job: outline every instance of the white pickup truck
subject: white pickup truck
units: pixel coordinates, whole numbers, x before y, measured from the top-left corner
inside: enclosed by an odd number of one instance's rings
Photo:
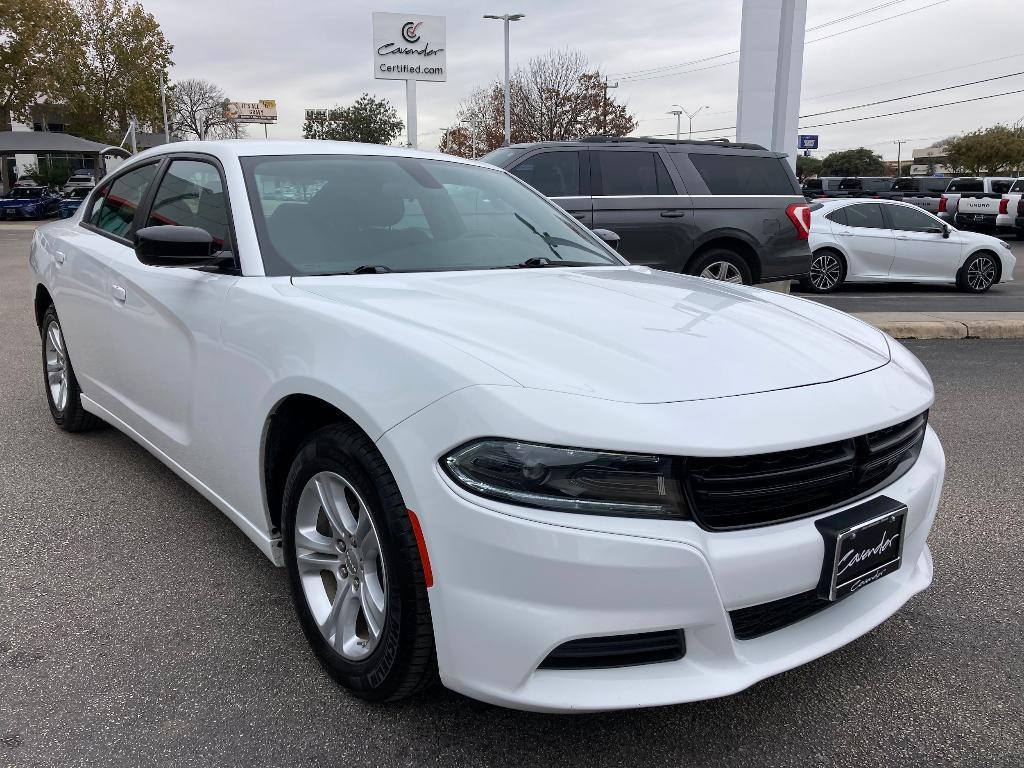
[[[1000,199],[996,222],[996,227],[1001,233],[1014,234],[1019,238],[1024,238],[1024,176],[1014,181],[1008,192]]]
[[[1015,179],[1002,177],[959,177],[951,180],[939,203],[939,216],[962,229],[987,229],[994,230],[1002,196],[1008,192]]]

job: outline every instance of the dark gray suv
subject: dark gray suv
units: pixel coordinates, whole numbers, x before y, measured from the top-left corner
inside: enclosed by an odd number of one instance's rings
[[[794,175],[784,156],[755,145],[729,142],[590,137],[577,141],[533,143],[500,148],[483,157],[484,161],[508,170],[553,200],[590,228],[612,230],[621,237],[620,253],[633,264],[734,282],[752,283],[799,278],[808,274],[811,256],[807,241],[811,214]]]

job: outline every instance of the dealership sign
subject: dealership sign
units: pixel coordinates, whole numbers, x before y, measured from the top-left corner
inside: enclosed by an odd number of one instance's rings
[[[374,77],[378,79],[437,81],[447,81],[446,58],[445,17],[373,12],[373,45]]]
[[[237,123],[255,123],[272,124],[277,122],[276,100],[261,100],[256,102],[237,102],[225,101],[223,114],[224,118]]]
[[[818,135],[799,135],[799,148],[805,150],[818,149]]]

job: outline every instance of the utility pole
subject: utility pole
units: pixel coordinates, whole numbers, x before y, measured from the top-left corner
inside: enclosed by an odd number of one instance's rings
[[[609,84],[607,74],[604,79],[603,86],[602,117],[602,134],[607,134],[607,115],[608,93],[608,89],[615,89],[619,87],[618,80],[613,84]]]
[[[897,178],[901,176],[901,149],[903,143],[908,143],[910,140],[897,140],[894,142],[898,145],[898,149],[896,171],[895,175]]]
[[[165,143],[169,143],[169,128],[166,102],[165,85],[164,75],[161,70],[160,77],[160,88],[163,118],[163,122],[165,137]]]

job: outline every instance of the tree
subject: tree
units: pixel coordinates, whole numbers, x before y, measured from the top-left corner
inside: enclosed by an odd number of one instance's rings
[[[235,125],[225,118],[223,106],[225,99],[224,92],[215,84],[200,78],[190,78],[176,83],[168,88],[170,119],[173,132],[182,136],[202,140],[234,137],[236,133],[241,136],[245,136],[245,124]]]
[[[808,156],[798,155],[796,159],[796,175],[801,179],[820,175],[822,164],[821,159]]]
[[[157,125],[162,123],[159,78],[172,63],[170,57],[173,47],[165,38],[155,18],[133,0],[75,0],[81,27],[78,51],[63,61],[52,93],[53,99],[66,105],[70,130],[77,135],[101,141],[119,141],[127,131],[130,119],[134,118],[142,124]]]
[[[635,130],[637,123],[627,107],[608,95],[604,86],[604,77],[599,70],[591,70],[585,55],[578,51],[568,49],[552,51],[529,61],[526,67],[515,70],[510,77],[510,128],[512,143],[577,139],[592,134],[625,135]],[[443,132],[440,144],[442,151],[467,156],[471,155],[474,139],[479,155],[500,147],[504,139],[504,105],[503,82],[497,80],[474,90],[461,104],[454,124]]]
[[[365,93],[351,106],[320,111],[313,119],[306,119],[303,128],[303,138],[349,141],[377,144],[391,144],[401,133],[405,126],[393,105],[386,98],[378,99]]]
[[[997,125],[992,127],[975,131],[947,140],[946,147],[950,165],[956,173],[964,173],[974,175],[993,175],[1024,166],[1024,127],[1009,127],[1005,125]]]
[[[24,170],[23,176],[33,181],[40,186],[62,189],[74,170],[68,162],[64,160],[48,162],[41,167],[34,165],[27,166]]]
[[[872,176],[883,175],[885,168],[883,158],[876,153],[866,148],[861,148],[832,153],[823,158],[820,174],[824,176]]]

